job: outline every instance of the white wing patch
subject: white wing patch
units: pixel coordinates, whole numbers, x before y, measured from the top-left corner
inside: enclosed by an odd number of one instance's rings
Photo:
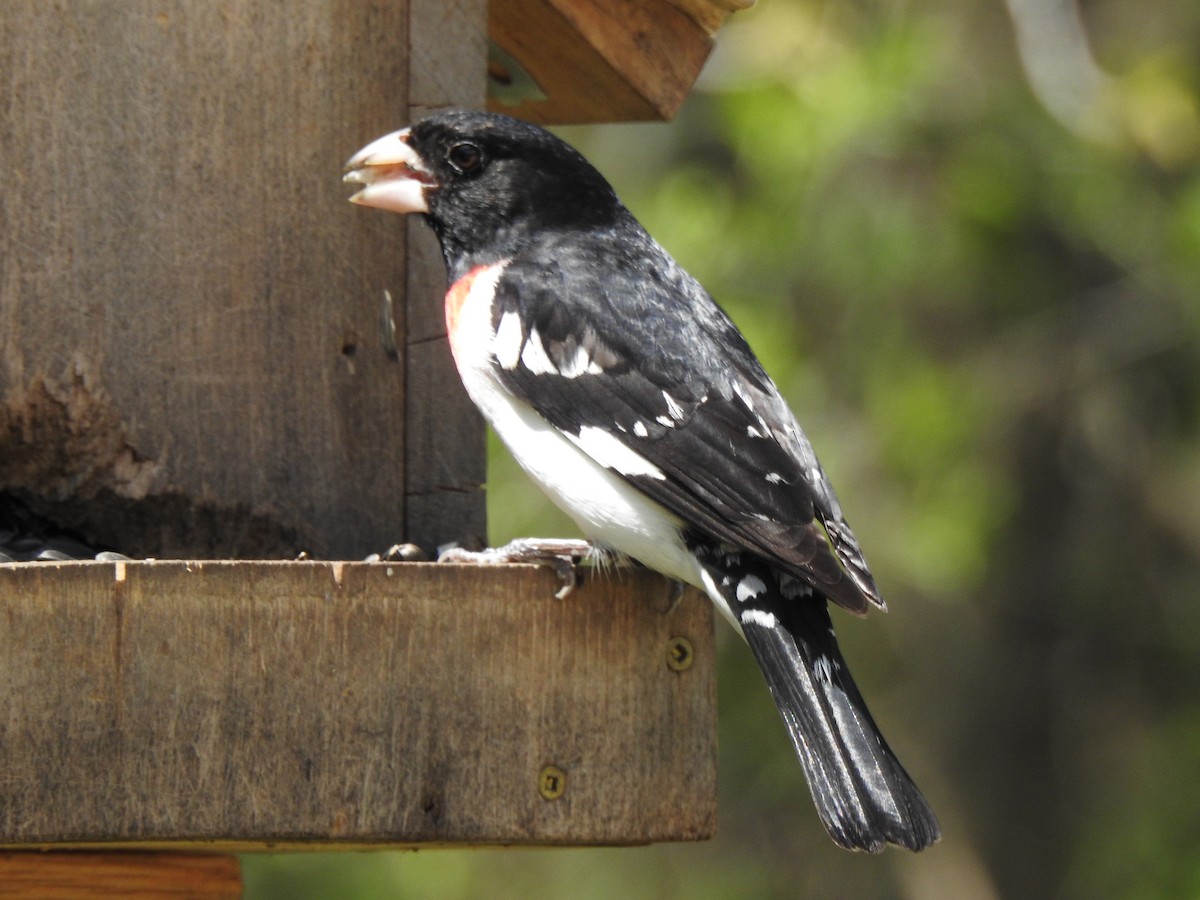
[[[597,426],[585,426],[580,429],[578,436],[568,434],[567,437],[596,462],[605,468],[612,469],[625,476],[644,476],[660,480],[666,479],[664,473],[655,465],[625,445],[611,433]]]
[[[748,391],[738,382],[734,381],[732,385],[733,392],[742,400],[748,411],[755,412],[755,408],[753,399]]]
[[[589,354],[587,348],[582,344],[576,344],[572,341],[569,345],[563,345],[563,354],[558,369],[560,375],[565,378],[572,379],[585,374],[600,374],[604,371]]]
[[[678,421],[683,419],[685,415],[683,408],[668,392],[662,390],[662,395],[667,405],[668,415],[673,419]]]
[[[533,375],[556,375],[570,379],[586,375],[598,375],[604,372],[604,361],[615,363],[616,359],[589,331],[581,344],[572,337],[563,342],[551,342],[548,347],[536,328],[531,329],[526,339],[519,313],[512,309],[502,315],[492,338],[491,349],[498,364],[504,369],[512,371],[520,363]]]
[[[753,624],[762,627],[772,629],[777,626],[777,619],[774,614],[766,611],[751,608],[743,611],[740,616],[742,624]]]
[[[519,314],[514,310],[510,310],[502,315],[494,336],[492,343],[493,352],[499,365],[506,370],[515,369],[521,354],[523,331]]]
[[[798,597],[808,597],[812,596],[813,591],[811,586],[799,580],[787,573],[781,572],[778,575],[781,594],[787,599],[795,599]]]
[[[745,602],[758,596],[766,590],[766,585],[761,579],[753,575],[747,575],[741,579],[736,590],[736,596],[739,602]]]
[[[814,661],[813,670],[818,679],[826,683],[832,683],[834,679],[834,672],[840,670],[840,665],[828,656],[820,656]]]
[[[558,374],[558,370],[547,353],[537,329],[532,329],[526,341],[520,357],[521,363],[533,374]]]

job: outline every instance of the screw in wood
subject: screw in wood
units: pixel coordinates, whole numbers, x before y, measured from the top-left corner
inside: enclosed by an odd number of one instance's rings
[[[554,765],[546,765],[540,772],[538,782],[539,793],[545,800],[554,800],[560,798],[566,791],[566,772]]]
[[[691,643],[687,638],[680,636],[673,636],[668,642],[666,656],[667,665],[672,671],[681,672],[691,667],[694,659],[694,651]]]

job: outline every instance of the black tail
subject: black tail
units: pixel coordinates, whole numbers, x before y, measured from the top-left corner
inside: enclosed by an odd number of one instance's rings
[[[800,758],[819,816],[834,841],[844,848],[880,852],[889,842],[918,852],[940,839],[940,826],[924,797],[894,755],[875,724],[839,650],[825,601],[783,575],[786,588],[781,589],[779,576],[763,562],[743,560],[740,566],[707,569],[718,589],[735,614],[762,671]]]

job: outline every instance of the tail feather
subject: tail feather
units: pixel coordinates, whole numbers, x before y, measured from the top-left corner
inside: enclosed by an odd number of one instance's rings
[[[710,593],[715,589],[738,621],[765,678],[801,761],[819,816],[834,841],[842,847],[879,853],[889,842],[919,852],[939,839],[941,829],[928,803],[890,749],[871,716],[838,647],[825,600],[797,584],[784,584],[765,562],[743,560],[735,567],[706,565]]]

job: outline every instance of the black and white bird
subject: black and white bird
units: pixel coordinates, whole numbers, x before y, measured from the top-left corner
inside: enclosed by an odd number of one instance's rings
[[[798,752],[821,820],[837,845],[877,852],[889,843],[921,851],[941,836],[935,815],[876,727],[839,651],[827,607],[830,602],[859,615],[885,604],[816,455],[778,390],[732,322],[707,293],[636,221],[601,175],[573,148],[541,128],[501,115],[451,110],[371,142],[348,161],[345,180],[360,186],[353,203],[423,216],[439,239],[450,279],[445,308],[450,348],[468,394],[523,468],[593,542],[706,592],[752,649]]]

